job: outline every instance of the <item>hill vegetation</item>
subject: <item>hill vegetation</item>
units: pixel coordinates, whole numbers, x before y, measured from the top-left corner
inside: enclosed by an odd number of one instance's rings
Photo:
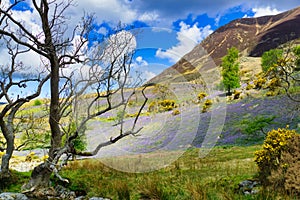
[[[111,58],[114,62],[103,62],[107,67],[105,73],[97,73],[98,64],[92,67],[95,73],[90,73],[92,80],[73,83],[72,77],[61,76],[58,71],[65,67],[66,63],[56,63],[58,59],[65,60],[55,53],[55,45],[49,42],[51,51],[41,45],[36,51],[48,58],[52,68],[42,84],[49,79],[57,84],[51,87],[51,99],[36,99],[40,91],[32,96],[16,99],[8,97],[7,93],[0,93],[9,101],[4,105],[0,105],[2,134],[0,138],[1,150],[2,163],[9,164],[8,150],[29,151],[40,149],[49,149],[48,156],[39,157],[34,152],[24,156],[9,155],[15,161],[27,163],[37,162],[31,172],[20,172],[8,170],[8,176],[1,174],[0,190],[14,192],[22,191],[34,198],[57,198],[66,199],[81,196],[91,197],[98,196],[116,199],[298,199],[300,194],[298,173],[300,164],[300,114],[300,61],[299,30],[289,29],[288,42],[283,40],[285,34],[271,40],[277,44],[265,43],[271,38],[286,31],[285,27],[299,18],[300,8],[282,14],[254,19],[240,19],[220,28],[202,43],[208,50],[209,56],[202,50],[197,54],[192,53],[201,49],[199,45],[172,67],[142,86],[138,83],[128,85],[129,72],[133,51],[123,46],[125,53]],[[157,170],[145,173],[131,173],[121,172],[104,165],[103,163],[112,163],[116,166],[127,165],[127,169],[137,167]],[[98,159],[85,157],[95,156],[101,151],[110,146],[113,154]],[[118,37],[109,38],[107,50],[117,51]],[[177,153],[182,156],[174,161],[164,163],[163,157],[171,158]],[[214,116],[224,116],[224,123],[220,125],[215,122]],[[216,136],[209,132],[212,125],[216,129],[223,130]],[[117,154],[118,147],[134,154]],[[85,90],[91,85],[96,88],[96,93],[90,93]],[[160,169],[155,168],[156,159],[165,165]],[[42,14],[48,3],[43,1],[39,10]],[[222,66],[222,77],[216,75],[220,70],[215,63]],[[250,41],[251,37],[246,38],[254,32],[257,39]],[[74,55],[70,62],[77,62],[79,55]],[[104,132],[104,143],[100,139],[99,131]],[[210,152],[207,156],[201,158],[201,151]],[[5,129],[5,123],[11,125],[14,129]],[[62,196],[61,187],[69,196]],[[9,32],[3,31],[7,37],[12,37]],[[224,54],[224,48],[232,47]],[[61,89],[59,85],[60,80],[64,83]],[[90,20],[85,21],[88,28]],[[51,42],[51,33],[47,37]],[[135,172],[141,172],[136,169],[131,169]],[[224,89],[228,91],[226,96]]]

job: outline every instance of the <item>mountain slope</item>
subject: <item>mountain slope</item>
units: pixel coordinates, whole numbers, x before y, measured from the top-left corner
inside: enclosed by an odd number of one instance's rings
[[[191,80],[196,77],[195,73],[200,71],[201,73],[221,64],[221,58],[226,55],[227,49],[234,46],[235,47],[246,56],[259,57],[266,51],[277,47],[290,41],[300,38],[300,7],[294,9],[277,15],[269,16],[265,16],[257,18],[244,18],[235,20],[226,25],[222,26],[205,39],[190,52],[184,56],[175,64],[148,82],[159,82],[167,80],[171,80],[174,81],[174,77],[179,77],[184,75],[183,79],[187,80]]]

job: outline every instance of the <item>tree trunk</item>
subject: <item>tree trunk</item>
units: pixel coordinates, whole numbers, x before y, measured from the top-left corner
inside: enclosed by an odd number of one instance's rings
[[[1,169],[1,175],[7,175],[11,174],[9,172],[9,163],[13,153],[14,147],[14,137],[9,136],[8,140],[7,138],[6,140],[7,144],[6,151],[2,158]]]
[[[52,171],[50,167],[50,165],[45,162],[46,163],[43,163],[34,168],[33,172],[31,173],[31,177],[29,182],[26,184],[22,186],[23,193],[24,192],[32,192],[37,191],[40,189],[42,189],[50,187],[50,177],[52,173]]]
[[[60,77],[59,75],[60,65],[55,46],[53,40],[51,31],[51,27],[49,23],[48,16],[49,7],[47,1],[42,1],[43,7],[42,5],[43,12],[40,13],[43,27],[43,31],[45,35],[45,44],[47,45],[48,49],[47,55],[50,62],[51,69],[50,74],[50,107],[49,122],[51,133],[51,146],[49,152],[49,156],[48,161],[36,167],[33,172],[30,180],[26,188],[29,189],[33,189],[41,187],[49,187],[50,177],[53,171],[53,168],[51,168],[51,165],[56,165],[59,160],[59,156],[55,156],[61,147],[62,143],[62,135],[59,124],[61,119],[59,99],[59,85]]]
[[[227,95],[227,96],[231,96],[232,95],[230,86],[228,86],[227,90],[228,88]]]
[[[51,132],[51,147],[49,153],[49,158],[52,159],[55,157],[55,151],[59,149],[61,146],[62,140],[62,136],[61,131],[59,126],[60,120],[59,98],[59,66],[58,59],[54,54],[51,58],[51,75],[50,82],[51,86],[50,88],[51,92],[50,111],[49,121]]]
[[[57,57],[54,55],[50,61],[51,63],[51,76],[50,80],[51,88],[50,86],[51,93],[50,110],[49,121],[51,133],[51,146],[49,150],[49,156],[48,160],[36,167],[34,169],[31,175],[29,183],[24,186],[23,190],[29,191],[33,191],[42,188],[48,188],[50,185],[50,177],[53,172],[52,164],[56,165],[59,160],[57,154],[61,147],[62,143],[62,136],[61,131],[59,125],[60,120],[59,99],[59,65]]]
[[[1,169],[1,177],[5,177],[10,176],[9,169],[9,163],[13,153],[14,149],[14,138],[13,127],[7,126],[3,119],[1,119],[0,122],[0,126],[3,134],[5,138],[7,143],[6,146],[5,153],[2,158]]]

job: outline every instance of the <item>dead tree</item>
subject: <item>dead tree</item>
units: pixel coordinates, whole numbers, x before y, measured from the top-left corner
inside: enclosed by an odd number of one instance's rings
[[[0,100],[7,103],[0,108],[0,129],[5,139],[5,153],[2,158],[1,169],[1,177],[8,176],[10,175],[9,170],[9,163],[13,153],[15,144],[15,137],[16,127],[14,121],[17,112],[25,103],[30,101],[40,95],[43,84],[51,77],[45,73],[41,73],[33,75],[23,75],[29,69],[18,59],[21,54],[25,54],[30,50],[27,48],[21,50],[20,45],[16,44],[10,39],[7,40],[3,38],[6,44],[7,50],[10,57],[10,61],[8,65],[1,65],[0,68],[1,77],[0,80]],[[29,83],[36,85],[36,89],[31,92],[32,93],[27,95],[21,94],[11,95],[16,88],[21,89],[26,88]],[[21,77],[16,79],[16,77]]]
[[[146,87],[140,90],[144,100],[130,128],[126,130],[121,121],[120,130],[117,136],[98,145],[94,151],[90,152],[80,152],[74,149],[73,142],[83,130],[88,121],[107,112],[119,108],[126,110],[129,99],[137,92],[133,87],[137,86],[130,76],[130,70],[132,58],[134,51],[134,35],[124,31],[117,31],[106,40],[87,49],[88,36],[93,24],[93,16],[87,15],[82,18],[82,22],[74,28],[71,36],[66,34],[68,27],[67,19],[64,15],[65,11],[72,5],[72,0],[62,1],[32,0],[34,11],[38,13],[41,30],[40,35],[32,34],[32,30],[29,30],[23,22],[15,18],[13,14],[13,8],[23,1],[21,0],[15,2],[7,8],[0,8],[0,34],[8,37],[18,44],[24,46],[40,55],[50,73],[50,93],[49,122],[51,134],[51,146],[49,150],[49,158],[43,163],[35,168],[32,173],[29,183],[24,186],[24,190],[31,192],[36,191],[40,188],[48,187],[51,174],[55,173],[58,177],[62,179],[58,174],[59,162],[63,154],[73,154],[89,156],[94,155],[103,147],[112,144],[129,135],[136,135],[141,129],[136,126],[139,117],[147,101],[144,91]],[[85,114],[81,115],[76,114],[76,102],[81,104],[86,101],[80,97],[86,93],[94,91],[96,95],[92,98],[88,99]],[[62,122],[62,118],[73,116],[76,122],[76,130],[73,132],[68,132],[66,126]],[[79,65],[81,65],[80,69],[72,71]],[[100,100],[102,102],[100,107],[96,107]],[[67,138],[65,143],[63,143],[63,137]],[[17,31],[10,31],[11,27]],[[67,73],[68,69],[72,73]]]

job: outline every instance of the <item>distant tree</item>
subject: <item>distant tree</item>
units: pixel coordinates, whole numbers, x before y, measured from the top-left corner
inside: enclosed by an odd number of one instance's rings
[[[283,50],[281,49],[271,49],[271,50],[264,52],[261,58],[261,64],[263,72],[267,72],[270,68],[277,64],[278,61],[282,58],[283,54]]]
[[[222,64],[221,62],[222,70],[222,74],[224,87],[227,89],[227,95],[231,95],[232,93],[231,91],[232,89],[240,87],[239,70],[239,61],[238,63],[239,56],[239,52],[237,48],[233,47],[229,49],[228,50],[227,55],[222,58]]]

